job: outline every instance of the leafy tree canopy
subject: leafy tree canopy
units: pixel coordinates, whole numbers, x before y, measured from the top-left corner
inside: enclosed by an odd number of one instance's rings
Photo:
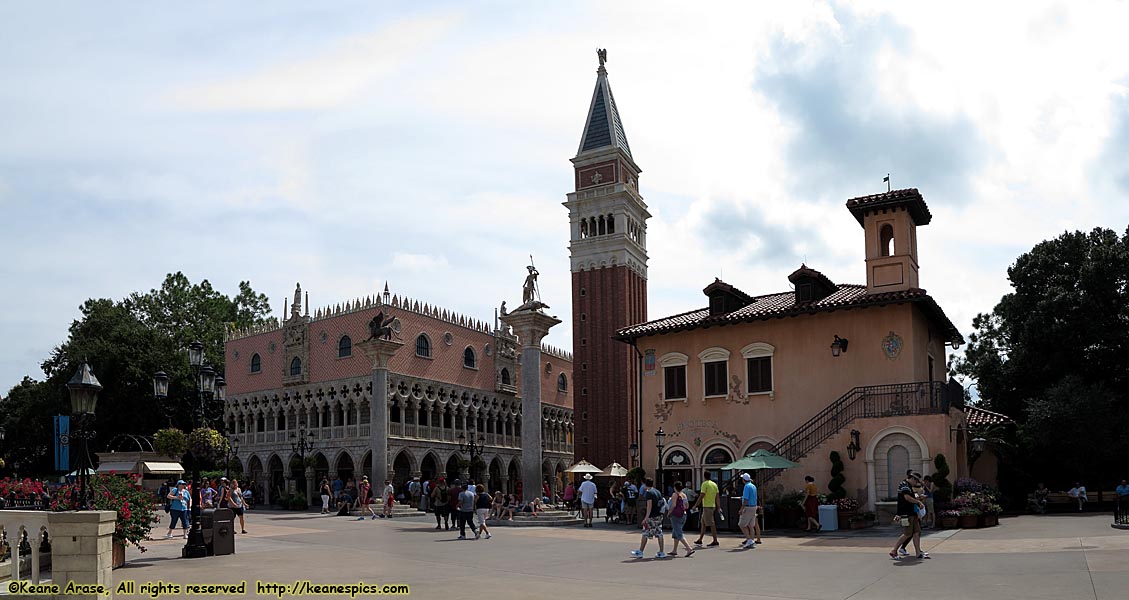
[[[1011,416],[1020,424],[1018,456],[1039,456],[1039,467],[1016,465],[1031,480],[1040,479],[1051,485],[1057,476],[1067,480],[1088,475],[1104,479],[1116,477],[1117,464],[1104,458],[1129,455],[1129,439],[1124,433],[1129,427],[1129,361],[1125,360],[1129,346],[1129,230],[1120,238],[1115,231],[1099,228],[1088,233],[1072,231],[1038,245],[1017,259],[1007,272],[1014,291],[1004,296],[991,313],[978,315],[973,322],[974,331],[964,357],[955,364],[957,372],[975,379],[986,407]],[[1091,485],[1108,483],[1096,480]]]
[[[97,440],[92,443],[92,452],[119,433],[152,435],[157,429],[168,424],[168,419],[152,398],[152,375],[162,369],[170,376],[170,397],[187,399],[195,390],[185,348],[195,339],[205,344],[206,360],[221,373],[223,369],[223,335],[225,326],[245,327],[267,321],[270,310],[267,297],[254,291],[248,282],[241,282],[234,298],[215,290],[207,280],[193,285],[182,272],[167,275],[160,288],[144,293],[134,293],[122,300],[89,299],[80,307],[81,317],[70,325],[68,338],[53,350],[41,365],[47,380],[37,381],[27,377],[11,390],[0,411],[0,424],[9,432],[6,453],[10,465],[14,459],[40,473],[52,471],[52,415],[69,414],[69,399],[65,385],[83,360],[88,361],[103,387],[97,409]],[[186,405],[172,417],[177,426],[190,427]]]

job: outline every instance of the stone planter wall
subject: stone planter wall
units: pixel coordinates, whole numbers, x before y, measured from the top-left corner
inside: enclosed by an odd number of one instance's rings
[[[880,502],[875,502],[876,506],[877,522],[879,526],[894,526],[893,519],[896,513],[897,503],[896,501],[884,501]]]

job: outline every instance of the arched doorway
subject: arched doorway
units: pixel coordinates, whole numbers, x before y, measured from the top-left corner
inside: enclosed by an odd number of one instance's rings
[[[732,471],[722,469],[723,466],[733,462],[732,453],[725,447],[718,446],[710,449],[706,452],[703,458],[703,471],[711,474],[714,482],[721,488],[725,487],[729,482],[732,476]]]
[[[507,486],[506,493],[517,493],[517,485],[521,478],[521,468],[519,460],[517,458],[513,458],[510,462],[507,471]]]
[[[681,481],[685,485],[693,489],[697,489],[694,485],[692,479],[692,463],[689,452],[681,448],[674,448],[666,452],[663,459],[664,465],[663,485],[665,489],[676,481]]]
[[[488,488],[491,492],[502,489],[501,481],[502,479],[502,463],[498,457],[494,457],[490,462],[488,484]]]
[[[327,459],[323,453],[319,452],[314,455],[315,484],[320,488],[321,481],[324,479],[328,479],[329,469],[329,464]]]
[[[393,470],[392,477],[393,485],[396,490],[400,490],[406,482],[411,479],[413,470],[412,465],[412,457],[406,450],[402,450],[396,454],[393,463]]]
[[[552,487],[552,491],[555,497],[552,499],[555,501],[557,497],[562,497],[565,484],[564,482],[565,478],[564,467],[560,462],[557,462],[554,469],[554,476],[550,483]]]
[[[542,490],[545,484],[549,484],[551,487],[554,473],[552,465],[547,459],[542,465],[541,481],[539,483]],[[549,498],[548,501],[552,502],[553,498]],[[542,491],[542,496],[545,494]],[[549,492],[552,492],[551,488]]]
[[[269,488],[269,502],[276,503],[285,492],[285,475],[282,459],[277,455],[272,455],[269,460],[267,465],[270,479]]]
[[[867,494],[868,500],[868,509],[873,509],[875,503],[895,496],[898,485],[905,476],[907,470],[921,470],[928,467],[929,448],[925,440],[917,431],[905,426],[890,426],[876,433],[867,445],[865,457],[868,468]]]
[[[372,476],[372,455],[371,451],[366,453],[362,461],[362,465],[360,475]],[[375,486],[378,482],[371,482]],[[382,485],[383,482],[379,482]]]
[[[446,478],[449,484],[456,479],[461,479],[461,466],[462,458],[457,454],[452,454],[446,462]]]
[[[355,476],[354,468],[354,464],[352,459],[348,452],[342,452],[338,457],[336,462],[335,469],[337,476],[344,481],[347,481]]]
[[[428,452],[422,461],[420,470],[423,481],[433,481],[439,473],[438,461],[434,453]]]
[[[248,466],[248,481],[243,482],[246,487],[251,489],[256,503],[263,503],[263,498],[262,487],[264,471],[261,459],[257,456],[253,456],[249,459]]]

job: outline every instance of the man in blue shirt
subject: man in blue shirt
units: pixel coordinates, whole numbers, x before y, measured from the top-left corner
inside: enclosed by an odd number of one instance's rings
[[[1124,479],[1122,479],[1119,486],[1117,486],[1115,490],[1117,495],[1117,516],[1123,516],[1129,508],[1129,483]]]
[[[747,473],[742,473],[741,478],[745,483],[742,495],[742,502],[739,514],[739,526],[741,530],[747,536],[740,548],[756,548],[754,529],[758,502],[758,494],[756,486],[751,480],[751,476]]]

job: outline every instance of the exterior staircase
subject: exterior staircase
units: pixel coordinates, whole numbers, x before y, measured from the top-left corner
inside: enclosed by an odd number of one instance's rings
[[[501,526],[512,526],[521,527],[538,526],[547,527],[578,525],[583,522],[572,513],[562,510],[545,510],[539,512],[537,517],[533,517],[530,513],[515,513],[512,521],[500,521],[492,520],[487,523],[488,527]]]
[[[795,462],[799,462],[856,419],[932,414],[947,414],[951,407],[964,408],[964,388],[953,379],[948,382],[921,382],[855,387],[839,398],[777,443],[773,451]],[[760,471],[759,483],[766,483],[777,477],[782,469]]]

